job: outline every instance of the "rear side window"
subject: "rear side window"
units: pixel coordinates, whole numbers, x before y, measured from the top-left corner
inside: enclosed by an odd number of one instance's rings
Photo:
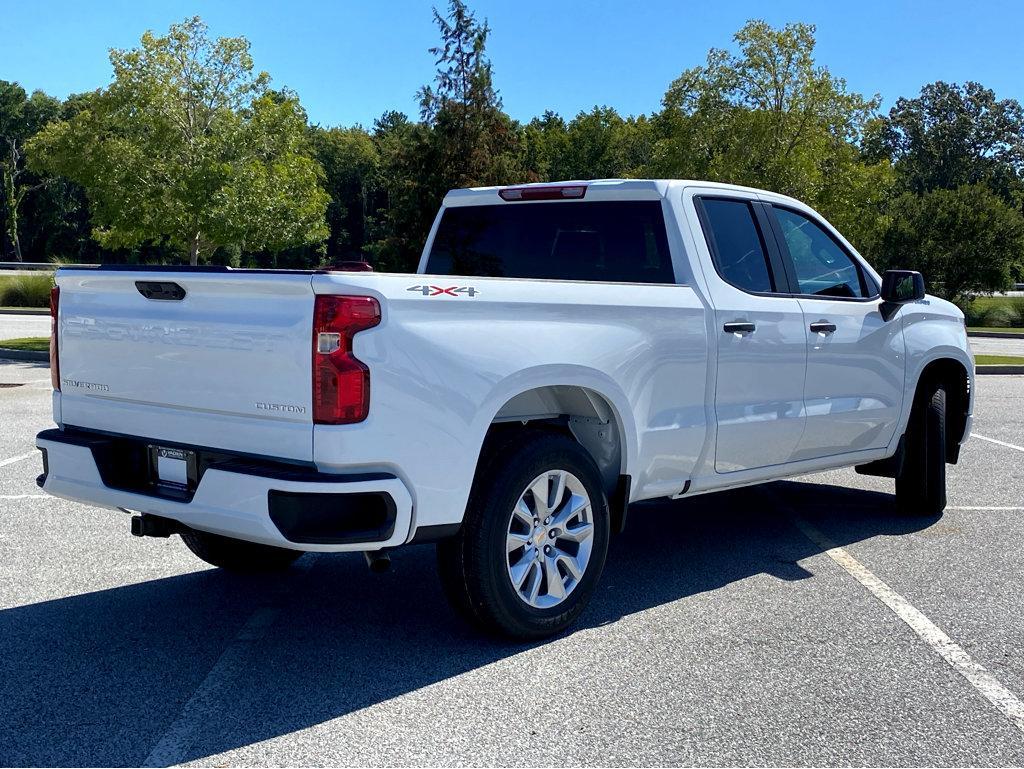
[[[511,203],[447,208],[444,213],[427,261],[426,274],[649,283],[673,283],[674,279],[661,206],[659,201],[610,201],[598,202]]]
[[[704,210],[702,225],[710,245],[716,267],[722,278],[734,286],[748,292],[769,293],[775,290],[767,259],[767,255],[749,203],[741,200],[702,198],[700,202]]]

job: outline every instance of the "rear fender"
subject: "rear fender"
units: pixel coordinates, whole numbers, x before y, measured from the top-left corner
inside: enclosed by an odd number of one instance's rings
[[[625,394],[616,382],[602,372],[582,366],[556,364],[533,367],[518,372],[508,377],[493,388],[474,426],[478,451],[477,459],[488,431],[506,404],[518,397],[537,389],[562,386],[584,388],[600,398],[608,407],[608,418],[614,421],[620,440],[621,467],[618,474],[630,474],[638,453],[637,429],[630,406]],[[523,422],[532,417],[543,418],[554,416],[550,414],[524,415]],[[601,407],[599,402],[596,406],[599,414]]]

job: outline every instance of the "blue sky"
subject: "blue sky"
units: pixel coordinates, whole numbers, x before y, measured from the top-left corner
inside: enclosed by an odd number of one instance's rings
[[[1024,71],[1020,32],[1024,27],[1024,2],[965,3],[942,0],[921,3],[869,0],[853,2],[779,2],[575,0],[470,0],[470,5],[492,25],[489,49],[505,109],[522,121],[550,108],[569,116],[598,104],[613,106],[625,115],[656,111],[667,86],[683,69],[703,62],[708,48],[730,46],[731,36],[748,18],[761,17],[776,25],[798,20],[817,23],[817,59],[863,94],[881,93],[886,109],[900,95],[915,95],[923,84],[940,79],[959,82],[973,78],[994,89],[998,97],[1024,100]],[[433,61],[427,50],[437,39],[429,2],[349,2],[318,0],[272,3],[259,0],[210,2],[41,0],[0,0],[0,77],[61,96],[106,85],[111,77],[107,48],[135,46],[143,30],[165,31],[170,24],[194,13],[204,17],[214,35],[248,36],[257,66],[271,73],[275,85],[296,89],[312,120],[323,125],[367,124],[389,108],[416,114],[415,90],[433,77]]]

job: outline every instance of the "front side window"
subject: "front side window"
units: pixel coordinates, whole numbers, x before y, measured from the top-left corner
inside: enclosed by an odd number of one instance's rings
[[[714,198],[704,198],[700,201],[706,215],[703,223],[706,237],[709,241],[717,270],[725,281],[745,291],[759,293],[769,293],[775,290],[765,251],[750,204],[746,201]]]
[[[613,282],[674,283],[674,276],[660,201],[543,202],[541,203],[509,203],[452,207],[444,212],[427,261],[426,273],[438,275],[481,276]]]
[[[795,271],[800,293],[807,295],[850,298],[867,296],[859,269],[852,259],[827,232],[809,218],[792,210],[775,207],[774,212],[785,240]]]

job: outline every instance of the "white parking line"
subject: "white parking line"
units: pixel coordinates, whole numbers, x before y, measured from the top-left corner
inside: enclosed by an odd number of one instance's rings
[[[49,498],[49,495],[41,494],[18,494],[16,495],[0,495],[0,500],[10,500],[33,499],[44,499]]]
[[[178,717],[171,725],[151,751],[143,763],[142,767],[162,767],[178,764],[187,756],[187,752],[202,728],[216,712],[226,690],[238,677],[248,663],[255,643],[261,639],[276,619],[280,611],[278,607],[261,607],[253,612],[241,630],[230,643],[182,709]]]
[[[951,511],[1024,511],[1024,507],[1004,506],[947,506],[944,510]]]
[[[30,458],[39,454],[37,450],[25,454],[9,458],[4,460],[0,460],[0,467],[10,465]]]
[[[238,633],[227,646],[208,673],[182,708],[178,716],[152,749],[141,766],[158,767],[175,765],[183,761],[202,730],[215,722],[225,692],[248,666],[255,645],[264,637],[279,615],[286,588],[282,586],[268,596],[268,603],[254,610]],[[292,570],[300,575],[307,573],[313,566],[316,558],[315,554],[309,553],[295,564]]]
[[[902,620],[929,646],[1007,718],[1018,730],[1024,731],[1024,704],[998,681],[987,669],[977,662],[928,618],[845,550],[837,546],[806,521],[794,514],[793,520],[804,535],[824,550],[826,554]]]
[[[986,441],[1023,452],[1024,452],[1024,447],[1009,443],[1003,441],[977,434],[972,432],[971,437],[977,438]]]

